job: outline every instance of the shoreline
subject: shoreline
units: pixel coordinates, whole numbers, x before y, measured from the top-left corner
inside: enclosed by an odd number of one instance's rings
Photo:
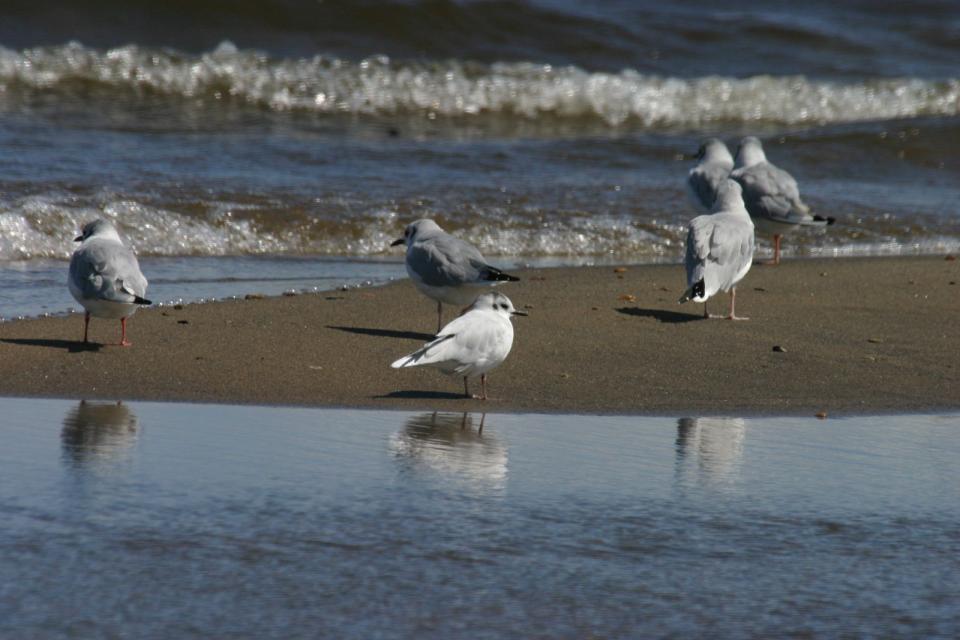
[[[521,413],[782,415],[935,413],[960,409],[960,366],[950,361],[960,350],[960,330],[954,324],[960,301],[960,265],[941,256],[861,258],[808,258],[786,261],[779,267],[754,266],[739,287],[737,310],[751,321],[701,320],[702,305],[675,303],[685,284],[683,267],[676,264],[518,269],[522,281],[498,287],[531,317],[515,319],[515,345],[505,364],[489,374],[490,401],[464,400],[461,381],[427,369],[390,370],[389,363],[426,341],[435,327],[435,305],[405,280],[384,285],[248,300],[233,300],[140,310],[127,324],[134,347],[82,347],[82,314],[0,322],[0,395],[17,396],[383,409]],[[92,340],[116,341],[119,322],[95,319],[91,323]],[[720,294],[708,303],[713,312],[727,311],[728,295]],[[457,312],[445,306],[445,323]]]

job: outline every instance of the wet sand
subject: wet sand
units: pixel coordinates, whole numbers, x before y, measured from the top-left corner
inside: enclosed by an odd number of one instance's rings
[[[941,257],[789,260],[778,267],[755,266],[738,289],[737,311],[750,321],[703,320],[701,304],[676,304],[685,280],[680,265],[520,270],[522,280],[499,288],[531,316],[515,319],[515,347],[504,365],[489,375],[490,401],[469,400],[462,397],[462,381],[429,369],[391,370],[389,363],[425,342],[436,325],[435,304],[417,293],[407,280],[382,287],[285,297],[243,300],[141,310],[128,322],[132,348],[82,344],[82,315],[0,323],[0,395],[156,400],[478,411],[681,413],[733,415],[934,411],[960,408],[960,262]],[[93,319],[90,338],[102,342],[117,342],[120,322]],[[726,312],[728,296],[721,294],[709,302],[711,313]],[[447,308],[445,321],[456,312]]]

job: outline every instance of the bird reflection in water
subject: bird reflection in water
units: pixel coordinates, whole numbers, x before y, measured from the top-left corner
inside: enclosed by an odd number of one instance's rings
[[[678,419],[676,446],[676,465],[678,480],[686,484],[700,484],[716,488],[729,488],[737,482],[742,462],[743,444],[746,428],[746,424],[743,418],[726,418],[702,417],[700,418],[682,418]]]
[[[83,400],[69,411],[64,419],[61,437],[63,453],[66,460],[78,466],[88,466],[115,462],[126,457],[136,441],[138,430],[138,419],[129,407],[120,402],[110,403],[90,402]]]
[[[412,416],[401,430],[391,436],[389,445],[392,452],[404,470],[437,474],[447,479],[460,480],[479,490],[497,490],[505,487],[507,474],[507,448],[488,432],[484,433],[485,414],[481,415],[477,425],[472,414],[438,413],[434,412]]]

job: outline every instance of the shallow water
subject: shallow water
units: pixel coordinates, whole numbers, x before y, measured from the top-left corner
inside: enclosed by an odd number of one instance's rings
[[[61,400],[1,399],[3,446],[0,453],[0,636],[9,637],[624,637],[677,636],[955,637],[960,631],[957,584],[960,573],[960,475],[954,465],[960,450],[960,416],[887,416],[818,420],[799,418],[671,418],[553,415],[474,415],[142,403],[82,403]]]
[[[73,1],[0,3],[0,243],[0,283],[12,270],[68,259],[80,224],[98,215],[113,219],[140,257],[179,259],[184,273],[181,290],[159,298],[196,299],[192,268],[229,278],[240,257],[261,256],[275,278],[297,279],[303,270],[287,257],[381,261],[401,256],[387,246],[412,218],[433,217],[501,262],[534,257],[566,263],[680,261],[689,218],[683,182],[701,138],[717,134],[733,144],[746,133],[762,136],[771,160],[794,174],[813,211],[838,218],[828,230],[795,233],[783,246],[786,256],[931,254],[960,251],[960,143],[957,11],[952,0],[915,3],[810,1],[804,3],[601,0],[367,2],[265,0],[226,8],[221,0],[168,3],[102,0],[78,10]],[[0,309],[0,317],[43,313],[27,292]],[[360,266],[350,277],[365,280],[373,267]],[[149,280],[171,278],[145,268]]]

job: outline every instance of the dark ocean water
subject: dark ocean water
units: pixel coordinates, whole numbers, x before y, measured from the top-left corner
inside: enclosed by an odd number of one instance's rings
[[[763,137],[771,160],[793,173],[813,210],[839,219],[827,232],[800,233],[785,246],[789,255],[864,255],[960,251],[960,4],[953,2],[741,2],[295,2],[291,1],[49,2],[6,1],[0,5],[0,271],[29,272],[35,261],[67,259],[77,227],[94,216],[112,217],[141,256],[182,257],[173,280],[191,281],[194,258],[205,258],[204,269],[224,258],[257,256],[271,277],[284,277],[282,257],[399,259],[386,246],[410,219],[432,217],[504,261],[678,261],[689,211],[682,186],[691,154],[705,135]],[[15,295],[0,316],[41,310]]]

